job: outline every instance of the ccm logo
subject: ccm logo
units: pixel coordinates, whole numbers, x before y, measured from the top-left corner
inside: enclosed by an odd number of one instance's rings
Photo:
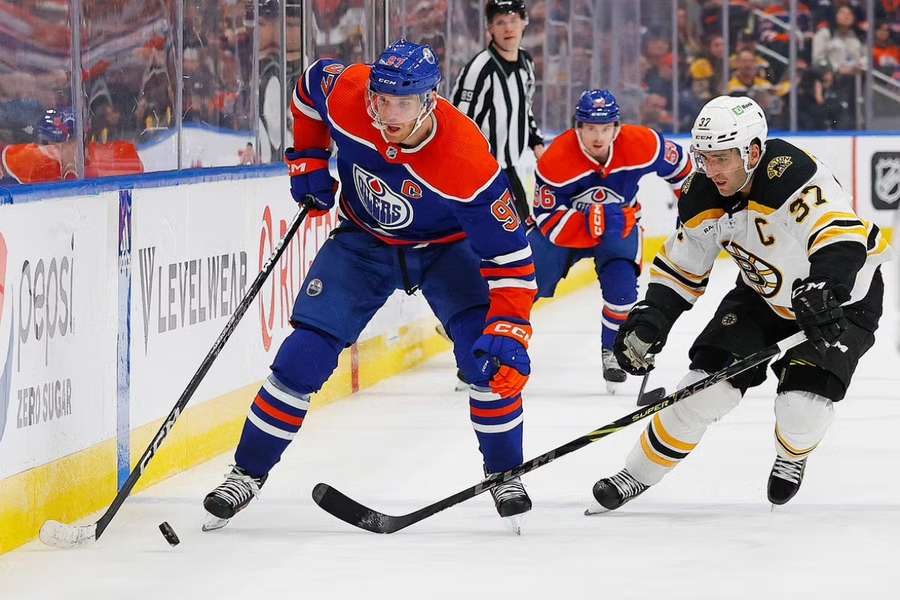
[[[507,322],[499,322],[492,324],[487,333],[509,337],[522,341],[527,345],[531,335],[531,329],[529,327]]]

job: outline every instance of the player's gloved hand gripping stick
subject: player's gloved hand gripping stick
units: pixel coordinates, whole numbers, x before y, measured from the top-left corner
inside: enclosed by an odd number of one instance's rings
[[[639,409],[591,432],[530,460],[508,471],[493,474],[477,484],[407,515],[393,516],[373,510],[348,497],[328,484],[320,483],[315,486],[312,493],[314,501],[322,508],[334,516],[352,525],[376,533],[392,533],[423,520],[441,511],[492,489],[501,483],[529,472],[605,437],[631,424],[654,414],[702,390],[733,377],[769,360],[806,341],[806,336],[802,331],[775,344],[737,361],[727,367],[669,395],[648,407]]]
[[[79,526],[69,525],[52,520],[48,520],[42,525],[39,536],[42,542],[53,547],[68,548],[78,546],[98,540],[127,498],[157,452],[220,352],[282,255],[289,242],[315,203],[308,199],[294,217],[281,241],[277,245],[246,293],[169,414],[164,420],[150,445],[144,451],[121,488],[107,509],[97,522],[89,525]]]

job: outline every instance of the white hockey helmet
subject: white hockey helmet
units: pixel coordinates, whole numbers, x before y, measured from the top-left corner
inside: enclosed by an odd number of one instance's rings
[[[764,153],[768,130],[766,119],[762,109],[753,99],[746,97],[719,96],[709,101],[700,111],[691,130],[691,153],[696,169],[705,174],[705,164],[699,152],[706,152],[724,150],[735,148],[739,150],[748,180],[753,170],[749,164],[751,143],[755,140],[759,142],[761,153]]]

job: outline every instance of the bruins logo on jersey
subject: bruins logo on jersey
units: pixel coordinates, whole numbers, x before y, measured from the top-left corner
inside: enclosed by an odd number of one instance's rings
[[[734,242],[725,245],[725,250],[731,255],[742,271],[746,282],[752,287],[764,298],[774,297],[779,291],[783,281],[783,277],[779,270],[759,257],[753,254]]]
[[[787,169],[792,163],[791,157],[782,155],[783,156],[777,156],[770,160],[767,166],[767,174],[769,179],[780,178]]]

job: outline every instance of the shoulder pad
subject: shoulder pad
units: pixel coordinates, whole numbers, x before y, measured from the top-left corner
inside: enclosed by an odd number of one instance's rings
[[[428,185],[441,195],[455,200],[469,201],[489,185],[499,173],[500,167],[490,150],[488,142],[475,123],[450,104],[445,98],[439,98],[434,114],[438,124],[435,136],[422,151],[410,155],[408,166]]]
[[[598,171],[599,164],[589,159],[582,149],[576,133],[574,129],[569,129],[555,138],[546,150],[537,163],[537,170],[541,178],[550,185],[561,187],[570,183],[589,173]]]
[[[694,171],[685,181],[682,186],[678,207],[679,220],[686,228],[694,228],[704,221],[711,218],[717,219],[725,213],[722,207],[722,199],[716,187],[706,175]]]
[[[766,142],[766,150],[755,172],[749,200],[772,209],[778,209],[813,177],[817,170],[815,159],[799,148],[781,139],[772,139]]]
[[[661,139],[659,134],[646,127],[626,124],[622,126],[621,130],[614,143],[613,158],[608,170],[612,172],[619,170],[646,168],[652,165],[660,155],[661,147]]]

